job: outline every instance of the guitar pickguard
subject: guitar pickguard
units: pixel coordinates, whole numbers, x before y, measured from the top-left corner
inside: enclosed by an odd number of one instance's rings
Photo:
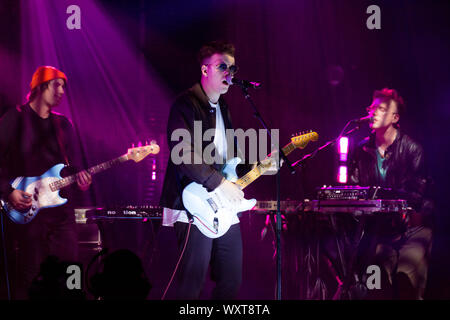
[[[201,184],[193,182],[183,190],[182,198],[184,206],[194,217],[194,223],[205,236],[212,238],[216,238],[221,236],[227,232],[231,225],[233,218],[237,213],[251,209],[256,203],[255,199],[248,200],[244,198],[239,207],[232,207],[228,201],[227,195],[221,193],[218,188],[209,193]],[[230,181],[237,181],[236,167],[242,160],[238,158],[229,159],[223,169],[222,172],[226,179]]]
[[[59,195],[59,191],[51,191],[49,184],[58,180],[58,177],[48,177],[36,181],[31,183],[27,186],[25,191],[33,195],[32,200],[33,204],[38,208],[43,208],[59,206],[67,202],[67,199],[61,198]]]
[[[12,221],[19,224],[25,224],[34,219],[40,209],[45,208],[60,206],[66,203],[68,200],[59,196],[59,191],[52,191],[50,188],[50,184],[60,179],[61,179],[60,173],[64,165],[62,164],[57,164],[40,176],[34,177],[19,177],[13,180],[11,184],[15,189],[21,190],[31,194],[32,203],[30,209],[26,211],[20,211],[16,210],[8,203],[4,204],[7,214]]]

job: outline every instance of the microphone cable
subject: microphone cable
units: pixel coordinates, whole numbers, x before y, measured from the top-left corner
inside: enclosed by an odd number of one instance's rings
[[[193,222],[193,218],[192,217],[189,221],[188,229],[185,241],[184,246],[181,253],[177,263],[171,277],[167,286],[165,290],[161,299],[162,300],[164,300],[167,292],[170,287],[172,282],[180,263],[183,256],[189,239],[190,230]]]

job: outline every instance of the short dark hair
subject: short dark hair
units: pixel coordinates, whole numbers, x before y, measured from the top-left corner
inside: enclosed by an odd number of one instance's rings
[[[198,53],[197,58],[200,65],[203,65],[204,61],[208,58],[217,53],[224,54],[229,54],[229,55],[234,57],[235,53],[235,48],[233,44],[226,41],[221,40],[217,40],[208,43],[202,46]]]
[[[48,87],[50,82],[56,79],[52,79],[39,85],[32,89],[27,95],[27,102],[31,102],[36,98],[38,94],[44,92]],[[64,82],[63,88],[64,87],[65,89],[66,85],[66,82],[63,78]]]
[[[387,102],[395,101],[397,105],[397,111],[400,116],[402,116],[406,111],[406,107],[403,99],[395,89],[384,88],[381,90],[375,90],[373,94],[373,99],[380,99],[384,101],[382,102],[389,101]]]
[[[46,88],[47,90],[50,81],[47,81],[37,86],[30,91],[27,95],[27,101],[30,102],[31,102],[37,97],[38,93],[45,91]]]

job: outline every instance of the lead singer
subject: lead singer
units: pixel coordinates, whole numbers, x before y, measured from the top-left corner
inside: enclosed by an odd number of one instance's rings
[[[202,157],[202,163],[198,164],[182,163],[178,165],[174,164],[173,159],[169,159],[160,204],[164,208],[163,225],[168,226],[174,226],[178,242],[180,255],[186,243],[185,250],[177,272],[177,299],[198,299],[203,286],[209,265],[211,265],[211,278],[216,284],[212,294],[212,299],[236,299],[241,284],[242,274],[242,242],[239,218],[235,216],[232,225],[226,234],[218,238],[212,239],[202,234],[195,225],[190,225],[190,215],[182,204],[182,192],[185,186],[192,182],[198,183],[210,191],[219,188],[223,193],[228,195],[228,199],[236,205],[243,199],[243,192],[233,183],[225,179],[220,171],[224,163],[206,164]],[[216,156],[226,161],[227,153],[232,155],[241,154],[236,150],[228,150],[229,146],[225,133],[225,129],[232,129],[230,113],[223,96],[229,89],[228,79],[234,75],[237,70],[235,63],[235,49],[232,44],[221,41],[214,41],[203,46],[198,53],[201,75],[200,82],[178,96],[171,108],[167,127],[168,143],[171,151],[179,141],[171,141],[172,132],[182,128],[188,130],[193,138],[194,121],[202,121],[202,130],[215,129],[214,141]],[[193,143],[182,149],[181,159],[193,159],[195,151]],[[202,142],[202,151],[210,142]]]

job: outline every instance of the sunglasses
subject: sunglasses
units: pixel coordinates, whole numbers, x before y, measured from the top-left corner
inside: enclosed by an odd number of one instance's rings
[[[226,63],[222,62],[222,63],[216,66],[216,67],[219,71],[224,72],[228,69],[231,74],[233,74],[237,73],[238,69],[239,68],[235,65],[232,65],[228,67],[228,65]]]
[[[388,109],[379,105],[377,106],[370,106],[366,108],[366,111],[369,113],[375,113],[375,110],[383,114],[387,112],[388,110]],[[392,114],[399,114],[396,112],[392,112]]]

